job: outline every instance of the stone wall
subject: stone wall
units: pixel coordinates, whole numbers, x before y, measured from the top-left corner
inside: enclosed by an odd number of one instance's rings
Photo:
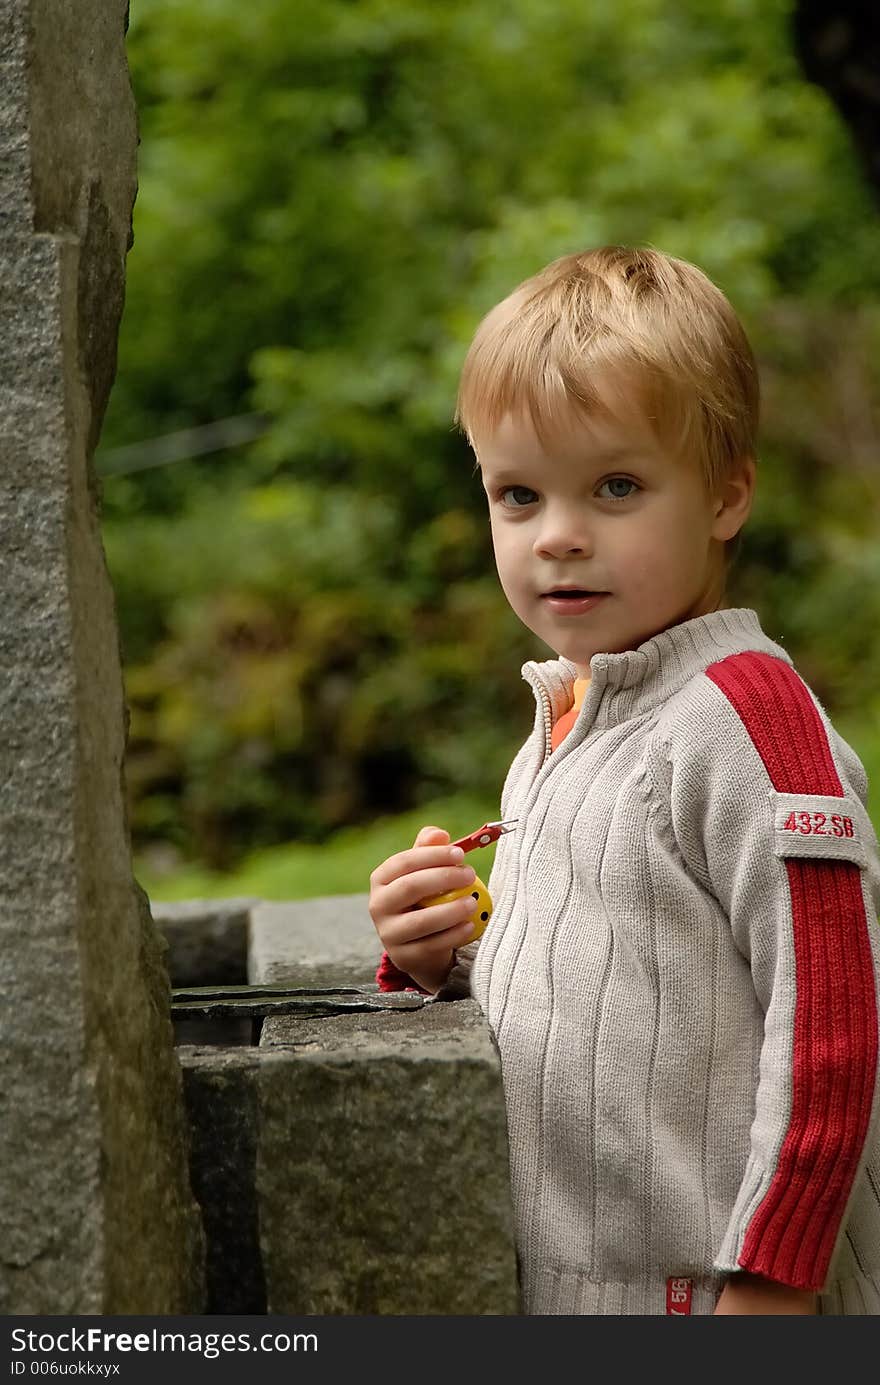
[[[214,1313],[385,1315],[514,1315],[520,1312],[503,1088],[498,1053],[476,1002],[428,1003],[408,995],[405,1007],[380,1011],[267,1017],[255,1047],[234,1019],[218,1020],[193,1037],[200,1023],[177,1022],[192,1140],[192,1179],[203,1213],[207,1239],[207,1311]],[[374,978],[380,949],[363,894],[281,903],[240,900],[155,905],[155,916],[169,940],[172,981],[181,986],[239,983],[325,992],[334,987],[357,988],[359,996],[379,1001]],[[247,955],[246,973],[231,972],[230,961]]]
[[[0,707],[0,1241],[0,1313],[163,1313],[199,1310],[202,1231],[188,1181],[180,1072],[172,1046],[167,977],[150,911],[132,876],[122,783],[125,713],[113,600],[103,558],[91,461],[114,374],[136,179],[136,119],[125,58],[127,0],[0,0]]]

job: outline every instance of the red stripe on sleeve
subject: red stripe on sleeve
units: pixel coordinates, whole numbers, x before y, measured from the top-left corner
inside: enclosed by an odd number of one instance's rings
[[[838,860],[786,859],[791,901],[796,982],[791,1113],[772,1182],[749,1223],[739,1262],[743,1269],[799,1287],[819,1290],[823,1285],[859,1162],[870,1119],[877,1060],[877,1016],[873,968],[860,869],[853,863]],[[755,651],[732,655],[707,669],[707,676],[723,691],[743,721],[777,792],[844,796],[825,728],[808,689],[789,664]]]

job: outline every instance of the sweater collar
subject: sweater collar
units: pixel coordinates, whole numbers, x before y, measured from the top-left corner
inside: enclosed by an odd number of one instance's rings
[[[599,708],[596,719],[599,724],[612,724],[640,715],[668,699],[691,679],[712,664],[732,654],[748,651],[765,652],[792,665],[789,653],[763,633],[756,611],[746,607],[715,611],[672,626],[630,651],[594,654],[590,664],[591,682],[584,702]],[[573,686],[577,673],[576,666],[565,658],[542,661],[530,661],[522,666],[522,674],[542,703],[548,698],[551,717],[554,721],[571,707]]]

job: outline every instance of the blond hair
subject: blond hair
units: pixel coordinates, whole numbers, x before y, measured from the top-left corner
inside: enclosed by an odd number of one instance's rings
[[[658,437],[678,453],[697,459],[708,488],[714,492],[737,460],[755,456],[759,401],[757,369],[744,329],[724,294],[695,266],[655,250],[609,246],[560,257],[518,287],[486,315],[478,327],[463,365],[455,417],[478,453],[478,440],[493,433],[506,414],[527,415],[544,443],[570,420],[572,408],[585,417],[604,408],[597,387],[597,376],[617,378],[636,390],[638,401]]]

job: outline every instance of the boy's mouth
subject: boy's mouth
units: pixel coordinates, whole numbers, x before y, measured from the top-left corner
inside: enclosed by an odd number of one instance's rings
[[[592,610],[610,593],[572,587],[562,587],[552,589],[544,593],[541,598],[552,612],[558,615],[573,616],[585,615]]]
[[[574,599],[583,599],[589,597],[594,597],[609,594],[606,592],[580,588],[568,587],[557,587],[549,590],[541,595],[549,598]]]

